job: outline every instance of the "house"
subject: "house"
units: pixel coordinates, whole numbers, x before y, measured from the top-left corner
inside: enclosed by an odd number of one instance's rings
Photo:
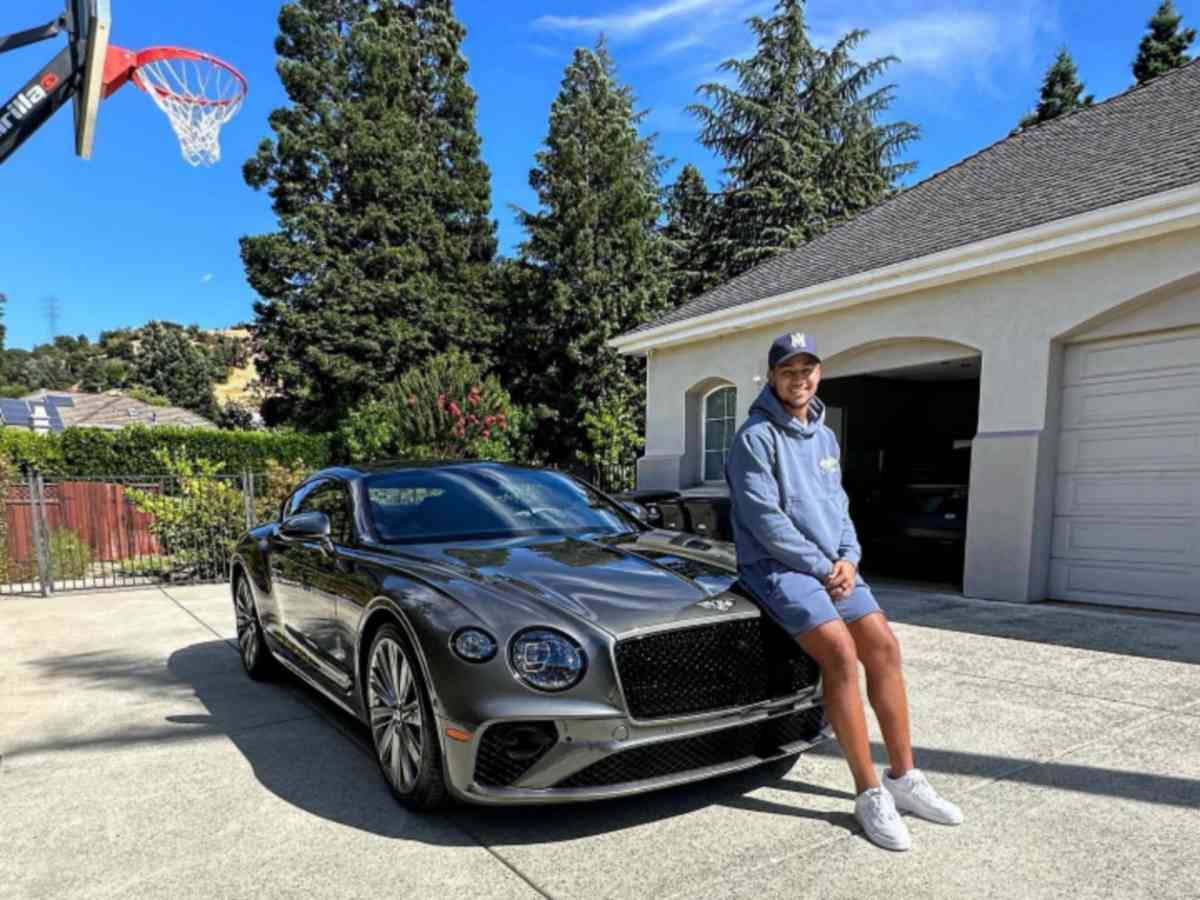
[[[911,187],[799,249],[785,253],[611,342],[620,352],[648,357],[646,449],[638,469],[639,488],[719,488],[725,452],[763,383],[767,346],[780,333],[803,332],[815,337],[825,356],[820,394],[843,445],[842,469],[856,519],[872,504],[921,485],[960,486],[967,499],[961,585],[968,596],[1013,601],[1062,600],[1200,614],[1200,62],[1194,62],[1094,106],[1016,133]]]
[[[134,424],[153,426],[168,425],[190,427],[215,428],[214,423],[185,409],[171,406],[153,406],[117,391],[94,394],[66,391],[39,390],[20,398],[0,399],[0,426],[33,430],[39,432],[59,432],[72,427],[88,427],[114,430]]]

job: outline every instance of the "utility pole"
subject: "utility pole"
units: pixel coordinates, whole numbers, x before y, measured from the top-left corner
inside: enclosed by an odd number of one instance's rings
[[[58,334],[58,325],[60,314],[61,305],[58,298],[52,296],[48,296],[43,299],[44,313],[48,322],[50,331],[50,342],[53,343]]]

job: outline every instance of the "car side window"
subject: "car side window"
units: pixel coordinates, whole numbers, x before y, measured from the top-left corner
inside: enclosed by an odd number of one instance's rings
[[[350,543],[351,533],[351,509],[348,496],[344,487],[339,482],[325,481],[320,486],[303,497],[297,509],[298,512],[323,512],[330,520],[330,538],[334,543],[345,544]]]
[[[314,490],[323,485],[328,484],[326,480],[323,479],[303,485],[294,491],[285,503],[281,513],[281,521],[296,514],[301,511],[300,507],[306,497],[310,495]]]

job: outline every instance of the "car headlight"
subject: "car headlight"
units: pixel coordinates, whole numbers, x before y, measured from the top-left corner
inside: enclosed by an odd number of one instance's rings
[[[497,652],[497,643],[490,635],[478,628],[468,627],[457,631],[451,641],[451,646],[456,655],[465,661],[475,663],[481,663],[491,660]]]
[[[531,628],[514,635],[509,647],[510,662],[514,672],[520,680],[531,687],[544,691],[560,691],[568,689],[579,682],[586,670],[587,656],[576,642],[564,634],[547,628]]]

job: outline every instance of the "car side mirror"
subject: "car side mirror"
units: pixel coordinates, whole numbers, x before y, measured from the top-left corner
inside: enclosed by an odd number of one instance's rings
[[[650,515],[648,509],[641,504],[630,500],[619,500],[620,505],[627,511],[640,521],[646,523],[650,523]]]
[[[284,520],[280,527],[280,532],[284,537],[301,540],[308,540],[328,538],[331,530],[328,516],[324,512],[314,511],[293,515]]]

